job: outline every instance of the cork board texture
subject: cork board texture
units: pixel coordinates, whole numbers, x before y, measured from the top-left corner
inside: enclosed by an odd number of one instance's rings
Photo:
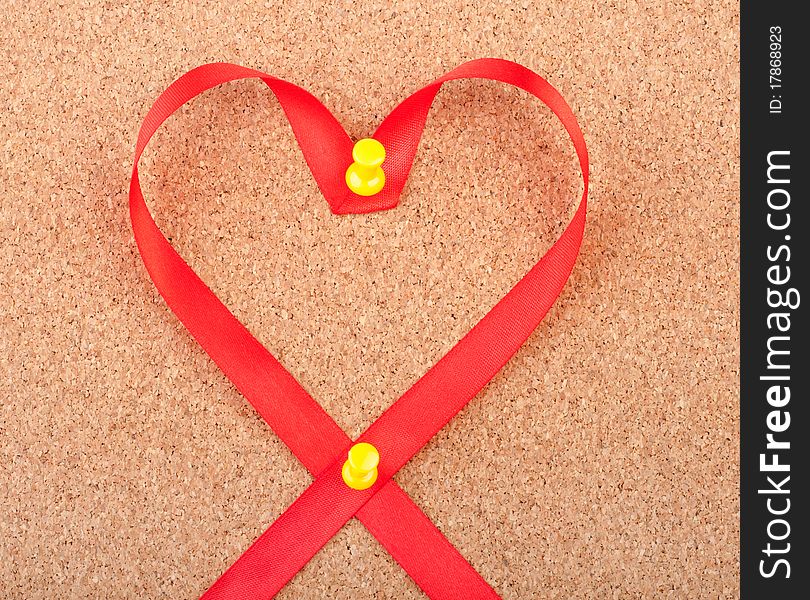
[[[545,76],[572,104],[590,148],[592,175],[589,218],[580,258],[560,299],[528,342],[498,376],[395,477],[402,487],[504,598],[730,598],[738,595],[738,181],[738,5],[730,2],[516,2],[497,7],[475,2],[189,2],[175,3],[43,2],[3,3],[0,12],[0,396],[0,598],[191,598],[199,596],[307,486],[312,479],[187,333],[156,292],[137,254],[126,206],[135,135],[152,100],[176,77],[204,62],[228,61],[259,69],[303,86],[324,102],[355,138],[367,136],[402,98],[465,60],[491,56],[512,59]],[[276,101],[263,83],[247,80],[204,93],[165,124],[146,151],[141,171],[147,203],[181,255],[352,437],[356,436],[463,336],[542,255],[573,214],[582,186],[570,141],[549,110],[523,92],[490,82],[453,82],[440,91],[400,205],[388,212],[339,217],[330,214]],[[284,589],[279,598],[421,598],[421,590],[354,519]]]

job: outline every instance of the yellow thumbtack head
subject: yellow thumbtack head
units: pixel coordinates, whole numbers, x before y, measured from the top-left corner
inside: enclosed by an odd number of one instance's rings
[[[373,445],[366,443],[358,443],[351,447],[348,454],[348,459],[344,464],[342,470],[342,476],[344,481],[351,489],[362,490],[369,488],[376,482],[378,474],[379,454],[377,450]]]
[[[384,146],[377,140],[370,138],[358,140],[353,148],[352,155],[354,161],[346,171],[345,177],[348,187],[355,193],[362,196],[371,196],[376,194],[385,186],[385,174],[381,167],[386,155]]]

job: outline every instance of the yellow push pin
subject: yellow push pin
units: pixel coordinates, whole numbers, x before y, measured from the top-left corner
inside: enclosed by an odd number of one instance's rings
[[[352,155],[354,161],[346,171],[345,178],[348,187],[355,193],[362,196],[371,196],[376,194],[385,186],[385,174],[381,167],[386,155],[384,146],[377,140],[370,138],[365,138],[356,142],[353,148]]]
[[[379,454],[376,448],[372,445],[368,443],[358,443],[351,447],[348,453],[348,459],[344,464],[342,470],[342,476],[344,481],[350,488],[358,490],[364,490],[370,487],[376,482],[378,475]]]

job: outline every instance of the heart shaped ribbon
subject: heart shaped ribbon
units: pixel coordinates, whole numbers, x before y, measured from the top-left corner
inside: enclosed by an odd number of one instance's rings
[[[348,520],[356,516],[432,599],[498,598],[495,592],[391,478],[502,368],[538,325],[560,293],[573,268],[584,231],[588,186],[588,156],[584,139],[573,113],[560,94],[544,79],[519,64],[499,59],[481,59],[467,62],[408,97],[387,116],[373,136],[386,147],[385,186],[375,197],[358,196],[348,189],[343,175],[352,161],[352,141],[327,108],[304,89],[261,72],[231,64],[206,64],[185,74],[162,93],[147,114],[139,132],[130,187],[130,213],[136,242],[147,270],[163,298],[203,348],[315,478],[312,484],[209,589],[204,599],[269,598],[277,593]],[[456,345],[357,439],[375,445],[380,455],[377,483],[365,490],[350,489],[341,478],[341,467],[353,442],[267,349],[236,319],[171,246],[156,225],[143,199],[138,174],[138,162],[153,133],[177,108],[209,88],[241,78],[259,78],[269,86],[281,104],[319,188],[335,214],[364,213],[394,208],[405,185],[432,102],[444,82],[465,78],[486,78],[514,85],[541,99],[561,121],[574,144],[585,184],[579,207],[560,238],[512,290]]]

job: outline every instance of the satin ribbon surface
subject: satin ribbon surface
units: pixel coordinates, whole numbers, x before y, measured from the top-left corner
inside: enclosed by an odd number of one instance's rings
[[[353,142],[326,107],[302,88],[258,71],[226,63],[205,64],[185,74],[163,91],[147,114],[138,135],[130,188],[130,212],[135,239],[148,272],[163,298],[202,347],[315,478],[309,487],[202,596],[209,600],[272,598],[352,517],[358,518],[431,599],[498,598],[496,593],[391,478],[502,368],[538,325],[560,293],[573,268],[584,232],[588,186],[588,156],[584,139],[573,113],[560,94],[543,78],[516,63],[499,59],[480,59],[465,63],[408,97],[387,116],[373,135],[386,148],[386,186],[376,196],[360,197],[349,190],[343,177],[352,160]],[[138,174],[138,161],[155,130],[182,105],[204,91],[223,83],[246,78],[259,78],[273,91],[290,123],[308,165],[333,214],[367,213],[395,207],[409,174],[430,107],[443,82],[482,77],[519,87],[544,102],[558,116],[574,144],[585,186],[579,206],[567,228],[545,255],[470,332],[372,424],[357,440],[351,440],[273,355],[236,319],[171,246],[156,225],[144,201]],[[371,442],[380,452],[377,483],[362,492],[348,487],[341,478],[341,468],[350,447],[356,442]]]

